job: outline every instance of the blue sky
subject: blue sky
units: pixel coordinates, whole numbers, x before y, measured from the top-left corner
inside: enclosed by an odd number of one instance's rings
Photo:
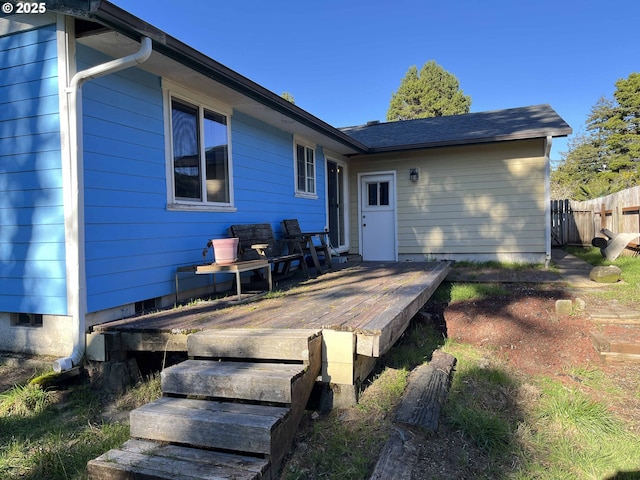
[[[640,2],[633,0],[290,0],[283,1],[222,0],[111,0],[117,5],[276,93],[291,92],[297,105],[336,127],[359,125],[371,120],[384,121],[391,96],[411,65],[421,66],[432,59],[457,77],[464,93],[472,97],[471,111],[475,112],[548,103],[571,125],[575,133],[581,131],[591,108],[601,96],[612,97],[616,81],[640,70],[640,54],[635,43],[640,22]],[[556,139],[551,154],[553,162],[568,148],[566,139]]]

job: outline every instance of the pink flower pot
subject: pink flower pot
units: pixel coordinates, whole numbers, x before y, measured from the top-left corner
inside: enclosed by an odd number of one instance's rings
[[[222,239],[214,239],[212,240],[214,255],[214,259],[216,264],[224,265],[234,263],[237,259],[238,244],[239,240],[238,238],[226,238]]]

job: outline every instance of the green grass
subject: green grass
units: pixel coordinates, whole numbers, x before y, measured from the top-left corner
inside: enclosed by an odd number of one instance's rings
[[[540,381],[543,394],[529,421],[537,427],[530,446],[536,458],[543,458],[547,464],[553,465],[553,471],[565,473],[563,478],[588,479],[597,479],[606,478],[617,471],[637,471],[640,454],[640,436],[629,431],[625,426],[623,419],[616,417],[603,402],[594,400],[578,388],[568,388],[556,381],[545,379]],[[550,472],[541,472],[537,478],[554,478]],[[529,463],[526,467],[531,471],[535,471],[535,465]]]
[[[297,454],[288,463],[282,474],[282,480],[306,480],[321,479],[348,480],[368,478],[381,450],[392,431],[390,417],[406,386],[408,371],[400,369],[385,368],[371,383],[363,393],[356,408],[348,410],[333,410],[317,419],[309,428],[303,445],[298,445]]]
[[[626,426],[623,419],[616,416],[604,402],[595,400],[587,393],[578,388],[569,388],[558,379],[550,377],[527,378],[510,371],[495,358],[492,365],[486,367],[486,357],[475,347],[448,341],[445,349],[459,360],[444,414],[444,421],[465,435],[476,448],[491,458],[496,478],[539,479],[606,479],[617,471],[637,471],[639,467],[640,449],[640,436]],[[609,377],[590,369],[575,368],[571,373],[582,381],[577,383],[587,391],[593,391],[589,386],[597,386],[601,391],[622,393]],[[524,399],[518,392],[525,391],[525,387],[539,393]]]
[[[52,402],[52,392],[42,390],[39,386],[28,384],[23,386],[17,385],[12,389],[0,395],[0,415],[14,416],[19,417],[27,417],[39,414],[49,406]]]
[[[160,374],[153,374],[130,389],[122,395],[116,400],[116,408],[121,411],[128,410],[132,410],[140,406],[160,398],[162,394],[161,387],[161,378]]]
[[[533,376],[512,370],[494,351],[444,338],[431,320],[414,320],[402,338],[386,356],[379,372],[366,387],[359,407],[345,411],[334,411],[313,421],[310,431],[285,467],[283,480],[314,479],[368,479],[385,440],[393,430],[388,414],[399,401],[409,371],[430,359],[433,351],[438,347],[455,356],[457,363],[441,422],[454,437],[460,436],[464,439],[459,456],[457,478],[492,478],[523,480],[588,479],[599,480],[611,478],[618,472],[633,472],[618,478],[640,478],[640,436],[631,421],[614,413],[607,401],[620,405],[640,398],[637,390],[616,382],[616,378],[594,365],[574,365],[553,376]],[[508,292],[498,284],[442,284],[432,299],[437,302],[451,303],[498,296],[508,303]],[[625,281],[637,289],[639,284],[635,279],[638,259],[625,258],[618,261],[625,272]],[[625,288],[617,288],[613,297],[621,300],[626,293]],[[449,441],[434,434],[426,442]],[[444,473],[442,478],[455,478]]]
[[[86,465],[88,461],[121,444],[129,438],[129,422],[110,422],[103,419],[104,399],[87,384],[72,384],[63,390],[43,389],[36,384],[16,385],[0,395],[0,477],[4,480],[62,480],[87,478]],[[152,377],[129,391],[115,402],[119,408],[132,409],[157,397],[159,390],[159,377]]]
[[[432,298],[437,301],[443,301],[447,303],[485,298],[493,296],[505,296],[509,294],[509,291],[499,284],[475,283],[443,283],[434,294]]]
[[[433,325],[425,322],[412,322],[405,332],[397,348],[391,349],[387,354],[385,360],[385,364],[392,368],[410,370],[423,363],[430,360],[434,351],[444,343],[444,337]]]
[[[608,300],[616,300],[622,303],[629,303],[638,302],[638,293],[640,290],[640,257],[624,256],[618,257],[615,261],[611,262],[605,259],[601,254],[599,249],[594,247],[585,248],[575,247],[567,247],[568,252],[584,260],[591,265],[596,266],[617,265],[622,271],[622,282],[615,284],[608,284],[606,289],[601,292],[597,292],[597,295]]]

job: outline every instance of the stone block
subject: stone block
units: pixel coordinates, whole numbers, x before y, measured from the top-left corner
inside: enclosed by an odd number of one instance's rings
[[[556,313],[560,315],[569,315],[572,313],[573,309],[573,304],[571,300],[561,299],[556,301]]]
[[[584,299],[580,298],[576,298],[575,301],[575,309],[578,311],[585,311],[586,309],[586,302]]]
[[[590,270],[589,278],[593,281],[599,283],[615,283],[620,281],[622,270],[618,267],[614,265],[608,266],[597,266]]]

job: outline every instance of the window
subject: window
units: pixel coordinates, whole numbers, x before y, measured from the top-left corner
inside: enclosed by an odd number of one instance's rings
[[[40,327],[44,326],[43,325],[43,314],[18,313],[10,313],[10,324],[13,326]]]
[[[389,206],[389,182],[376,182],[367,184],[368,190],[368,206]]]
[[[172,97],[171,102],[171,128],[172,150],[173,190],[175,202],[230,205],[231,201],[230,187],[229,148],[229,133],[227,116],[196,104]]]
[[[296,142],[295,147],[296,193],[309,196],[316,196],[315,167],[315,149],[307,145]]]

